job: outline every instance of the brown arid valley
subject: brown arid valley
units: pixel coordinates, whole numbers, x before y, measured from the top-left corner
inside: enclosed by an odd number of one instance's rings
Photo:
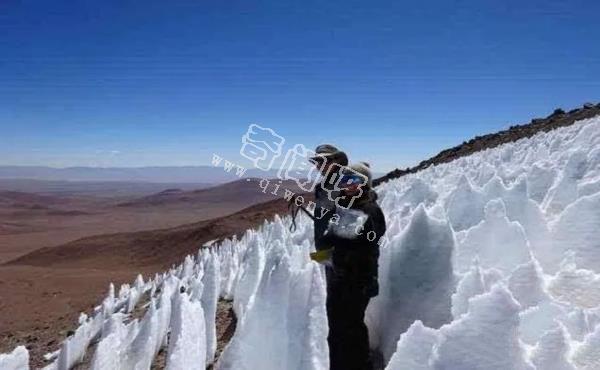
[[[166,189],[152,194],[132,194],[113,196],[105,193],[92,195],[70,195],[62,192],[60,196],[44,194],[13,191],[0,191],[0,307],[0,352],[6,352],[18,345],[26,345],[31,352],[33,366],[44,366],[43,355],[58,349],[61,342],[75,326],[80,312],[90,312],[106,292],[110,283],[119,284],[132,282],[138,274],[151,276],[178,262],[188,254],[193,253],[205,243],[243,233],[246,229],[255,227],[275,214],[285,212],[287,205],[273,194],[263,193],[257,179],[243,179],[234,182],[193,190]]]

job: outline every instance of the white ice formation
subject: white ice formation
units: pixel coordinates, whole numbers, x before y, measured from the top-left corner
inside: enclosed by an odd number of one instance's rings
[[[600,116],[424,170],[378,186],[377,192],[389,226],[380,252],[380,293],[368,306],[367,318],[372,346],[382,353],[387,370],[585,370],[600,369]],[[108,296],[90,317],[82,315],[79,328],[65,342],[47,369],[67,370],[84,360],[95,370],[149,370],[162,348],[168,369],[203,369],[215,360],[216,341],[215,320],[218,298],[231,299],[238,320],[236,332],[215,365],[216,370],[326,370],[329,366],[327,339],[326,293],[323,269],[308,258],[312,247],[312,224],[303,216],[294,232],[289,232],[290,219],[277,217],[255,231],[249,229],[242,238],[225,241],[186,259],[182,264],[145,282],[140,276],[132,286],[124,285],[117,295],[111,286]],[[0,355],[1,369],[27,369],[28,353],[24,347],[17,347],[12,353]],[[146,307],[141,320],[130,315],[138,307]]]

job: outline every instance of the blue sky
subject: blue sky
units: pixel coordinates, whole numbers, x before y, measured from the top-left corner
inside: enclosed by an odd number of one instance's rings
[[[128,166],[209,164],[212,152],[237,161],[241,137],[251,122],[267,126],[286,138],[288,144],[301,143],[311,147],[322,142],[333,142],[346,149],[355,160],[368,160],[378,172],[407,166],[472,137],[549,114],[555,107],[572,108],[600,98],[599,1],[421,1],[417,2],[313,1],[121,1],[5,0],[0,3],[0,164],[67,166]]]

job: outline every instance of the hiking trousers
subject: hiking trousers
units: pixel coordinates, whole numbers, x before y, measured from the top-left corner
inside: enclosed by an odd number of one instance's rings
[[[329,334],[328,339],[330,355],[330,370],[373,370],[370,358],[368,331],[364,321],[365,313],[370,297],[366,294],[366,290],[362,285],[348,284],[343,281],[334,282],[330,281],[328,285],[327,308],[329,327]]]

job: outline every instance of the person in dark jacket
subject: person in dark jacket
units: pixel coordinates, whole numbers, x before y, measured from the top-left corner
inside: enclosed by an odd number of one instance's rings
[[[369,345],[368,331],[364,321],[365,312],[370,299],[378,294],[378,274],[379,240],[386,231],[385,217],[377,202],[377,195],[372,189],[372,178],[370,168],[365,162],[348,167],[347,173],[343,173],[340,184],[343,201],[339,203],[342,207],[337,207],[339,217],[336,224],[334,217],[330,218],[328,227],[320,240],[323,246],[332,247],[332,268],[327,277],[327,307],[329,330],[330,370],[372,370]],[[340,225],[343,223],[355,219],[354,223]],[[344,200],[348,208],[344,209]]]
[[[331,218],[336,212],[335,200],[339,195],[334,185],[341,174],[340,172],[342,168],[348,165],[348,159],[346,154],[334,146],[329,144],[318,145],[315,151],[317,155],[310,159],[319,170],[324,178],[315,188],[315,200],[316,206],[314,212],[314,236],[315,246],[318,251],[329,247],[323,244],[322,239]]]

